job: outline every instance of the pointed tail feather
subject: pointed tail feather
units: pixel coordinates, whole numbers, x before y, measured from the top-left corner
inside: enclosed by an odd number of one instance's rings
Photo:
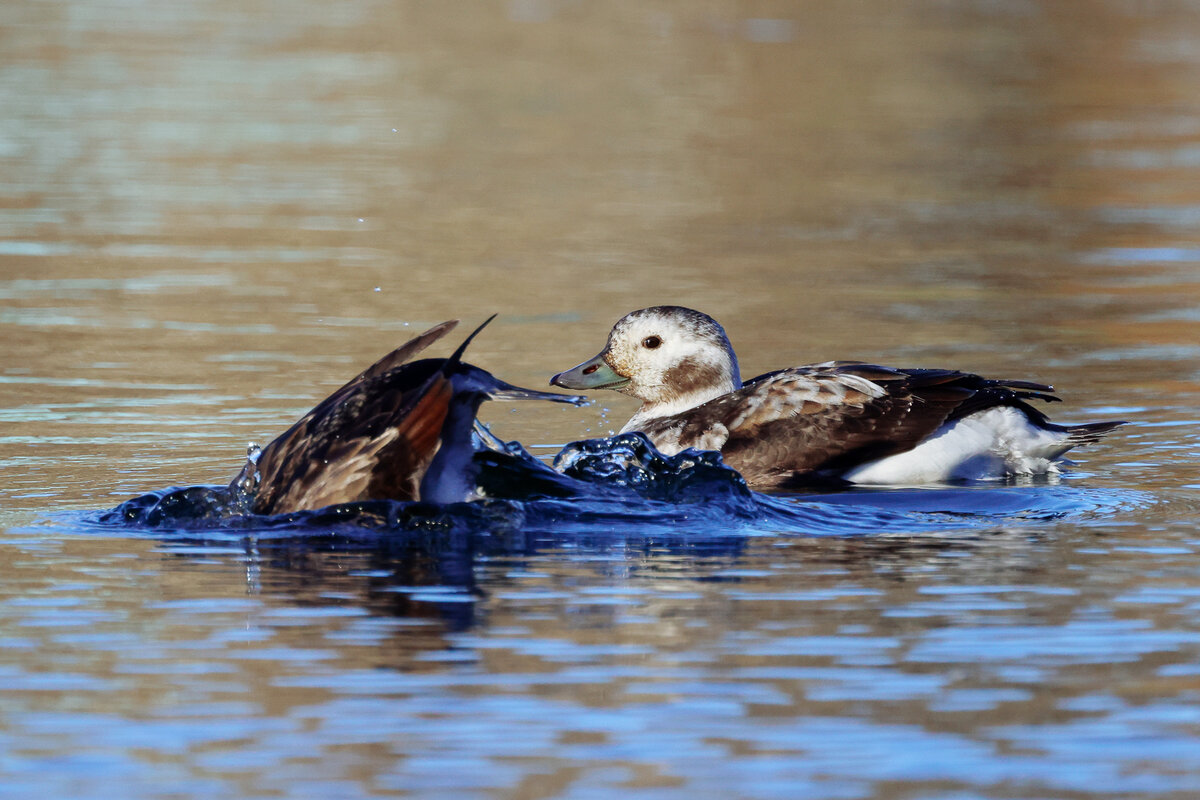
[[[380,359],[344,385],[339,392],[366,380],[383,374],[405,363],[458,325],[459,320],[448,320],[429,329],[415,337]]]
[[[1029,391],[1041,394],[1046,393],[1051,393],[1055,390],[1051,385],[1039,383],[1031,381],[1003,379],[992,379],[995,384],[1014,389]]]
[[[470,382],[477,388],[481,388],[488,399],[505,401],[525,399],[536,399],[570,403],[578,406],[587,405],[591,402],[582,396],[546,392],[518,387],[502,381],[485,371],[461,361],[464,351],[474,338],[490,323],[496,318],[497,314],[493,314],[472,332],[446,361],[442,369],[443,374],[449,375],[462,364],[467,368],[467,374],[471,375]]]
[[[477,335],[499,315],[494,313],[481,324],[470,334],[467,337],[447,360],[443,368],[443,372],[447,374],[459,363],[466,348]]]
[[[1122,425],[1127,424],[1127,421],[1114,421],[1110,422],[1090,423],[1066,427],[1069,436],[1066,441],[1068,447],[1072,447],[1089,444],[1093,444],[1101,440],[1106,433]]]

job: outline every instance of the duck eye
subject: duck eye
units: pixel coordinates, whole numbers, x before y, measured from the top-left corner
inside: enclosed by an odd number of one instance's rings
[[[643,346],[649,349],[657,349],[662,343],[661,337],[656,336],[649,336],[642,341]]]

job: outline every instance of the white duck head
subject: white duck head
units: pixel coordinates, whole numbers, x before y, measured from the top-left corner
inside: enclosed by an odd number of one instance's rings
[[[641,400],[643,405],[634,419],[656,418],[678,413],[739,388],[741,384],[737,360],[724,329],[712,318],[698,311],[676,306],[656,306],[629,313],[617,322],[610,333],[605,349],[595,357],[553,377],[550,384],[570,389],[613,389]]]

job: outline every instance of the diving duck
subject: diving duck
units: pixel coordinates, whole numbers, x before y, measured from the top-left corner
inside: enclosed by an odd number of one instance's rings
[[[1101,422],[1070,426],[1056,425],[1027,401],[1058,401],[1050,386],[1027,381],[999,380],[947,369],[898,369],[851,361],[835,361],[777,370],[742,383],[735,353],[723,328],[712,318],[691,308],[658,306],[631,312],[616,323],[601,354],[551,378],[550,384],[573,390],[612,389],[643,401],[641,406],[620,432],[641,431],[665,455],[691,448],[716,451],[756,489],[790,489],[827,481],[872,485],[922,485],[962,479],[982,479],[1058,472],[1055,463],[1072,447],[1095,442],[1122,422]]]
[[[476,492],[473,432],[477,410],[484,400],[540,399],[581,405],[585,398],[519,388],[503,382],[485,371],[461,360],[465,348],[494,315],[470,335],[449,358],[408,361],[457,326],[457,319],[436,325],[380,359],[321,402],[285,432],[259,451],[253,451],[231,486],[252,496],[250,510],[257,514],[277,514],[361,500],[421,500],[440,504],[473,500]]]

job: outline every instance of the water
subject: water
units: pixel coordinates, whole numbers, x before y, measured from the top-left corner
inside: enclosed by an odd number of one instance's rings
[[[1200,436],[1200,235],[1200,24],[1195,3],[770,5],[644,3],[632,6],[525,0],[475,7],[376,1],[251,3],[9,3],[0,8],[0,499],[0,796],[75,798],[641,797],[846,798],[1192,798],[1200,785]],[[702,308],[726,325],[747,375],[807,361],[849,357],[907,366],[946,366],[1057,385],[1056,421],[1133,420],[1053,482],[758,498],[716,472],[632,498],[598,484],[581,501],[515,500],[477,508],[382,510],[252,525],[118,524],[101,516],[127,499],[172,486],[227,484],[250,441],[267,441],[349,376],[431,323],[501,316],[471,345],[471,362],[531,388],[599,350],[610,324],[629,310],[662,301]],[[597,395],[593,408],[487,404],[492,430],[545,460],[570,441],[609,434],[633,411],[625,397]]]

